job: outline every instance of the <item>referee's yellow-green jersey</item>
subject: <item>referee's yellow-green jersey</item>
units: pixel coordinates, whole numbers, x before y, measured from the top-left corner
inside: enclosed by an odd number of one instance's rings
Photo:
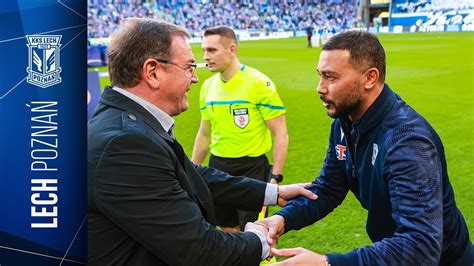
[[[216,156],[228,158],[235,158],[247,156],[256,157],[270,151],[272,144],[271,133],[264,122],[276,117],[286,112],[281,100],[276,91],[275,85],[268,77],[257,70],[247,66],[243,65],[239,72],[227,82],[223,82],[219,72],[205,81],[201,88],[200,95],[200,105],[201,115],[203,120],[209,120],[211,125],[211,136],[210,153]]]

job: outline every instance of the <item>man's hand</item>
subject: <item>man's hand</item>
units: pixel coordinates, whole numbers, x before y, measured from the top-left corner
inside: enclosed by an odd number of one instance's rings
[[[271,246],[267,243],[266,237],[268,234],[268,226],[267,228],[264,224],[248,223],[247,223],[245,227],[245,231],[249,231],[255,233],[259,238],[261,242],[262,246],[262,257],[261,260],[269,258]]]
[[[260,231],[263,235],[267,236],[268,234],[268,227],[264,226],[266,225],[251,223],[247,223],[245,226],[245,227],[244,231],[253,230]]]
[[[310,188],[311,184],[312,183],[306,183],[302,184],[296,184],[279,186],[279,195],[277,203],[279,206],[284,207],[290,199],[294,198],[301,195],[313,200],[317,199],[317,195],[310,191],[305,188]]]
[[[303,248],[297,248],[283,249],[279,250],[271,247],[271,254],[278,257],[285,257],[290,258],[286,260],[272,265],[281,266],[302,265],[323,266],[327,266],[327,257]]]
[[[285,225],[285,221],[283,216],[278,215],[274,215],[272,216],[255,222],[256,224],[260,224],[267,228],[268,228],[268,233],[266,234],[267,238],[267,242],[273,247],[275,246],[278,239],[284,232]]]

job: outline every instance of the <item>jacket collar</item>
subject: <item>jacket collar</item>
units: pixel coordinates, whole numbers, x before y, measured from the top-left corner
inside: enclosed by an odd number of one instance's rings
[[[158,107],[144,99],[133,93],[132,93],[125,89],[119,88],[121,87],[113,86],[112,89],[124,95],[140,105],[141,106],[156,118],[160,123],[165,131],[170,132],[172,131],[175,122],[173,118],[163,111]]]
[[[176,177],[185,191],[187,192],[190,198],[199,203],[201,209],[208,222],[216,226],[215,212],[211,195],[204,181],[200,175],[186,156],[180,144],[168,134],[158,120],[144,108],[134,101],[109,87],[106,87],[100,101],[101,104],[109,106],[132,113],[139,114],[148,125],[159,135],[168,142],[175,154],[181,162],[180,164],[186,174],[187,175],[177,174]]]
[[[359,133],[364,133],[368,132],[380,124],[381,122],[391,109],[395,103],[397,99],[396,94],[391,90],[389,86],[385,83],[383,89],[381,93],[371,106],[365,112],[360,119],[352,123],[352,126],[357,129]],[[346,124],[351,122],[348,117],[342,119]]]
[[[120,93],[114,90],[109,87],[106,87],[102,96],[100,103],[114,107],[122,110],[140,114],[143,118],[145,123],[149,125],[156,133],[166,140],[173,142],[173,138],[163,129],[163,127],[157,119],[143,107],[134,101]]]

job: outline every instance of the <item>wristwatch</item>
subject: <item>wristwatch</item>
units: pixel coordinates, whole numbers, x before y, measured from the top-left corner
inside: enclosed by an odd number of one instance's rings
[[[281,174],[276,175],[272,173],[270,175],[270,179],[274,179],[279,183],[283,181],[283,175]]]

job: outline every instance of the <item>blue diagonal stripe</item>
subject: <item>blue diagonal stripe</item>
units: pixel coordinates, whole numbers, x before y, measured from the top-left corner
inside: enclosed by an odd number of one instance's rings
[[[206,102],[205,106],[200,108],[201,111],[205,109],[207,105],[224,105],[241,104],[245,104],[250,103],[249,101],[239,100],[236,100],[232,101],[214,101]],[[285,107],[283,106],[278,106],[267,104],[258,104],[255,106],[260,107],[264,107],[272,109],[281,110],[285,110]]]
[[[255,105],[258,107],[262,106],[267,108],[279,110],[285,110],[285,107],[283,106],[278,106],[267,104],[259,104]]]

